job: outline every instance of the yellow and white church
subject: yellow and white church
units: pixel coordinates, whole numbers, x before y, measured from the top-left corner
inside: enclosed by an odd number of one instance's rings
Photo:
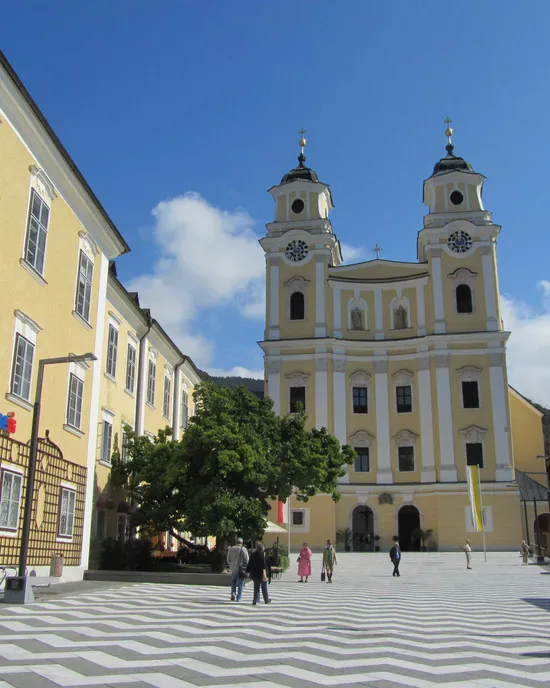
[[[353,550],[387,549],[396,534],[405,550],[421,547],[415,530],[433,531],[429,540],[441,550],[455,550],[468,536],[474,547],[481,546],[481,534],[473,530],[466,478],[466,465],[480,466],[487,549],[518,549],[523,536],[522,512],[514,462],[536,467],[535,456],[544,452],[540,412],[507,384],[506,343],[510,333],[504,330],[500,312],[496,244],[501,230],[481,201],[485,178],[454,152],[451,129],[447,129],[447,156],[438,161],[430,177],[424,181],[423,199],[428,211],[417,237],[417,261],[406,262],[378,259],[346,266],[330,218],[333,202],[330,188],[305,164],[303,131],[299,164],[269,191],[275,202],[275,218],[260,241],[265,252],[267,291],[265,335],[260,345],[264,353],[266,389],[278,414],[293,412],[299,402],[304,406],[311,426],[326,427],[341,443],[353,446],[358,456],[340,483],[341,500],[335,504],[328,495],[318,495],[306,503],[291,499],[289,519],[293,549],[305,540],[315,550],[347,528],[351,533],[349,545]]]

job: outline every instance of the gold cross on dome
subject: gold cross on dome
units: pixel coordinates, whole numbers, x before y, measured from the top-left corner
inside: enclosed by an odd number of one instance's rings
[[[380,246],[379,248],[378,242],[375,247],[371,250],[376,253],[376,258],[379,259],[379,255],[383,250]]]
[[[444,121],[444,122],[447,126],[447,128],[445,134],[448,138],[448,144],[452,144],[452,141],[453,129],[451,128],[452,120],[448,115]]]
[[[299,145],[301,149],[301,155],[305,154],[304,153],[304,148],[307,142],[305,138],[306,129],[302,128],[298,132],[300,135]]]

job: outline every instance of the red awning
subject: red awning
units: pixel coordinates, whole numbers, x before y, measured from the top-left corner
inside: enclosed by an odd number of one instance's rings
[[[117,510],[118,513],[126,514],[130,513],[131,509],[130,504],[126,503],[128,502],[121,501],[118,505]]]
[[[114,507],[114,501],[111,499],[106,495],[100,495],[97,500],[96,505],[97,508],[104,509],[113,509]]]

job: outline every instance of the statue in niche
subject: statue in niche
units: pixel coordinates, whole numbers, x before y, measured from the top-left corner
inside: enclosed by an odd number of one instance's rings
[[[351,312],[351,322],[353,330],[359,330],[363,329],[362,326],[362,317],[361,310],[356,306]]]
[[[394,329],[408,329],[408,322],[407,311],[404,306],[400,305],[394,310]]]

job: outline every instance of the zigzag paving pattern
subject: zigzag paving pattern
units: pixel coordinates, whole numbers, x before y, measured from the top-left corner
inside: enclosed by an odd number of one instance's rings
[[[481,554],[474,554],[474,568],[467,572],[462,554],[404,554],[401,579],[393,579],[387,554],[340,554],[333,585],[320,582],[320,555],[313,555],[314,577],[301,586],[292,572],[270,586],[273,604],[251,606],[252,591],[247,585],[242,604],[230,603],[227,588],[132,584],[88,589],[83,583],[78,593],[45,596],[43,600],[27,607],[0,607],[0,688],[43,688],[66,687],[191,688],[195,686],[213,686],[257,688],[305,688],[322,686],[391,688],[447,686],[451,688],[528,686],[541,688],[550,685],[550,574],[536,566],[523,567],[517,554],[489,554],[486,565]]]

